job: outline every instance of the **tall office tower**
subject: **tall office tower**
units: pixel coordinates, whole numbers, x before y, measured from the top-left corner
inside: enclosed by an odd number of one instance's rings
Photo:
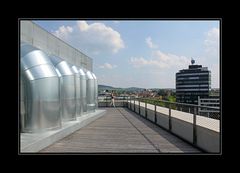
[[[202,67],[202,65],[194,65],[195,61],[195,60],[192,59],[188,69],[184,69],[179,71],[176,75],[176,101],[179,102],[193,104],[198,104],[198,96],[200,96],[200,98],[205,98],[209,97],[209,93],[211,88],[211,73],[208,69],[207,67]]]

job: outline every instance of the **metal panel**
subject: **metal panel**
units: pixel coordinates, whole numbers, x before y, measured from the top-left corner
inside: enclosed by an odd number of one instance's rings
[[[22,57],[31,52],[31,51],[38,50],[40,50],[36,48],[23,41],[21,41],[21,52],[20,50],[21,54],[21,58]]]
[[[42,65],[45,64],[50,64],[51,66],[51,62],[47,59],[46,60],[47,56],[47,55],[42,52],[43,51],[37,50],[30,50],[31,52],[24,56],[23,54],[22,58],[23,57],[21,61],[22,61],[22,66],[23,70],[25,70],[29,68],[33,68],[31,67],[36,66],[40,64]]]
[[[69,121],[76,120],[76,90],[75,77],[74,73],[68,63],[62,59],[56,56],[52,55],[50,55],[50,58],[56,69],[60,74],[61,86],[60,84],[61,107],[62,105],[61,112],[62,120],[65,121]]]
[[[57,73],[54,69],[53,65],[49,60],[47,55],[34,47],[28,46],[24,43],[21,46],[21,78],[24,82],[24,84],[20,94],[23,99],[23,105],[25,113],[21,111],[21,127],[23,132],[38,132],[61,127],[60,106],[59,83],[59,79]]]
[[[94,88],[95,86],[94,79],[90,71],[88,71],[86,72],[87,82],[87,111],[90,112],[95,110],[95,97]]]
[[[64,60],[57,56],[53,55],[49,55],[50,57],[50,59],[54,66],[58,65],[60,62],[64,61]]]
[[[62,76],[74,75],[74,73],[71,69],[69,64],[65,61],[64,61],[60,62],[60,63],[56,65],[57,70],[58,69]]]
[[[25,124],[24,131],[29,132],[34,132],[43,131],[43,130],[59,128],[61,123],[60,110],[59,92],[55,89],[57,88],[58,90],[59,84],[58,85],[59,80],[58,77],[54,77],[50,78],[47,78],[30,81],[28,81],[27,86],[27,92],[26,94],[28,99],[26,100],[27,108],[27,113],[24,119]]]
[[[25,89],[24,74],[23,76],[22,72],[21,70],[20,79],[20,126],[21,132],[24,126],[24,119],[26,111],[25,108],[25,94],[24,89],[25,91],[24,87]]]
[[[61,93],[62,97],[62,104],[63,108],[62,117],[63,121],[67,121],[76,120],[76,109],[75,92],[75,79],[74,75],[72,76],[63,76],[62,79]]]
[[[81,114],[83,114],[87,112],[87,102],[86,91],[87,93],[86,88],[87,90],[86,86],[87,88],[86,79],[86,75],[83,69],[81,68],[79,69],[80,79],[80,89],[81,93],[80,91],[81,103],[81,109],[82,107],[81,112]]]
[[[56,72],[54,68],[51,64],[43,64],[40,66],[36,66],[33,68],[25,70],[25,73],[28,79],[31,80],[36,80],[42,78],[52,77],[56,76]]]
[[[73,72],[74,72],[75,76],[75,80],[76,94],[76,112],[77,116],[80,116],[81,114],[81,105],[80,90],[80,75],[77,67],[75,66],[73,66],[71,67]]]
[[[97,109],[98,106],[98,84],[96,75],[93,73],[92,74],[92,75],[94,79],[94,86],[95,100],[95,105]]]

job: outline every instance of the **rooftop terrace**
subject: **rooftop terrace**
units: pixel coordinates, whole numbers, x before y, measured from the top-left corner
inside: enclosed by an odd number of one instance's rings
[[[96,153],[155,153],[200,153],[200,151],[194,147],[168,132],[164,130],[140,116],[126,108],[119,107],[117,108],[103,108],[107,111],[103,116],[91,123],[77,131],[40,151],[40,153],[53,152],[59,152],[57,153],[65,152]]]

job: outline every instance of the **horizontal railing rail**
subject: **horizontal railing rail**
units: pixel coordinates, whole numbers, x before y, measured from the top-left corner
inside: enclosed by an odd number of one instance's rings
[[[207,138],[211,140],[213,133],[216,139],[221,138],[219,137],[220,131],[220,127],[221,115],[220,108],[190,104],[180,103],[161,100],[154,98],[139,98],[131,96],[127,96],[123,97],[115,97],[115,103],[116,107],[126,107],[131,110],[138,114],[144,118],[176,135],[195,146],[205,151],[204,145],[205,141],[203,141],[202,136],[207,136]],[[110,106],[111,97],[102,97],[102,99],[99,99],[99,107]],[[183,136],[176,131],[177,125],[176,125],[179,121],[182,127],[180,131],[185,128],[188,129],[184,133],[192,134]],[[218,141],[217,142],[213,141],[217,147],[209,150],[212,151],[219,151],[220,144],[217,145]],[[201,130],[204,128],[208,129],[209,132],[206,133],[206,130]],[[200,131],[196,131],[201,127]],[[202,137],[199,139],[199,135]]]

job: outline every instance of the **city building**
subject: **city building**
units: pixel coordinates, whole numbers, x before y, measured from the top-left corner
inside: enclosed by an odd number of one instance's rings
[[[192,59],[188,69],[183,69],[176,73],[176,101],[179,102],[193,104],[198,104],[198,97],[202,98],[206,98],[210,96],[209,95],[211,87],[211,73],[208,69],[207,67],[202,67],[202,65],[194,65],[195,61]]]
[[[207,98],[202,98],[198,97],[198,106],[199,104],[198,111],[199,115],[201,115],[209,117],[219,118],[220,116],[220,97],[218,96],[210,96]],[[212,108],[216,108],[217,109],[212,109]]]

